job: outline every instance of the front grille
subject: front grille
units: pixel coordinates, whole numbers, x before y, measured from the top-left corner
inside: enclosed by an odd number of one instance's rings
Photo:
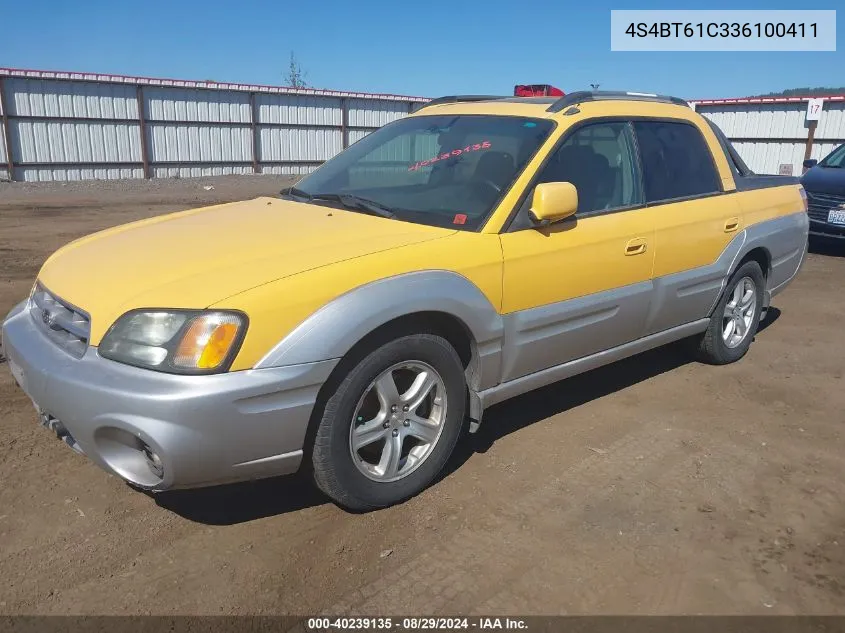
[[[34,290],[29,303],[30,314],[37,326],[57,345],[76,358],[81,358],[87,349],[90,332],[90,319],[88,315],[79,309],[69,304],[51,293],[39,283]]]
[[[845,210],[845,195],[807,192],[808,198],[808,213],[811,219],[819,221],[827,222],[828,213],[831,209],[842,208]]]

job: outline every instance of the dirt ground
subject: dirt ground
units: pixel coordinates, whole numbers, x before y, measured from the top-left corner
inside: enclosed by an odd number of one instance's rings
[[[651,352],[512,400],[489,411],[479,434],[463,440],[444,480],[405,505],[360,516],[343,512],[295,477],[218,488],[149,496],[135,491],[80,457],[37,425],[34,408],[0,364],[0,614],[326,614],[646,614],[845,614],[845,329],[845,246],[813,252],[795,283],[778,298],[746,359],[729,367],[692,364],[677,346]],[[285,180],[267,176],[140,182],[56,184],[0,184],[0,314],[25,296],[45,256],[65,242],[100,228],[176,209],[275,193]]]

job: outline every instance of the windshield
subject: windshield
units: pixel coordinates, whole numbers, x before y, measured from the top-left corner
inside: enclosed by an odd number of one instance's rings
[[[387,125],[365,137],[303,179],[287,194],[309,202],[323,204],[335,202],[359,212],[376,212],[380,215],[417,223],[471,230],[479,229],[520,172],[552,130],[554,124],[548,120],[503,116],[441,115],[408,117]]]
[[[832,152],[820,162],[820,165],[824,167],[834,167],[845,168],[845,145],[842,145]]]

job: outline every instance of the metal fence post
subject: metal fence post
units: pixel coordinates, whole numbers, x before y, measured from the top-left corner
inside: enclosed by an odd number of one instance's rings
[[[250,113],[251,117],[250,124],[252,135],[252,144],[251,148],[252,152],[252,161],[254,174],[260,174],[261,170],[258,153],[259,147],[259,136],[257,124],[258,122],[258,113],[256,103],[256,96],[255,92],[249,92]]]
[[[4,134],[4,142],[7,161],[8,174],[10,181],[14,181],[14,162],[12,152],[12,146],[10,129],[8,117],[8,108],[5,93],[5,85],[4,78],[0,76],[0,109],[2,109],[2,122]]]
[[[147,139],[147,133],[145,118],[145,112],[143,92],[142,86],[138,84],[136,93],[137,99],[141,155],[143,167],[144,179],[151,179]]]

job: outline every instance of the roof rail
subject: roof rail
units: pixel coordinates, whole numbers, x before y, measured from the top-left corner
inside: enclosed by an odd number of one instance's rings
[[[568,106],[587,101],[618,100],[631,100],[670,103],[689,107],[688,103],[684,100],[676,97],[647,93],[614,91],[579,91],[568,94],[559,99],[546,110],[549,112],[559,112]]]
[[[506,98],[506,96],[498,95],[449,95],[433,99],[423,105],[420,109],[431,106],[450,103],[471,102],[495,100]]]

